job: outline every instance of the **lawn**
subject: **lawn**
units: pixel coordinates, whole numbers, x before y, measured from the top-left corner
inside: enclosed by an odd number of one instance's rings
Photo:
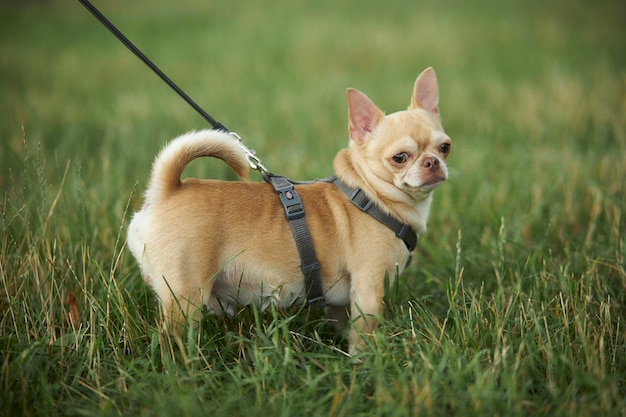
[[[96,5],[201,106],[255,149],[269,170],[300,180],[332,175],[332,156],[348,144],[345,87],[359,88],[388,113],[407,107],[415,77],[429,65],[438,72],[442,121],[453,142],[449,180],[436,190],[428,231],[421,236],[411,267],[386,291],[387,314],[356,365],[345,353],[348,345],[316,309],[258,311],[245,307],[232,320],[206,315],[200,326],[175,339],[163,331],[158,305],[124,243],[131,212],[139,208],[153,158],[165,142],[184,132],[208,125],[97,22],[77,1],[2,1],[0,21],[0,416],[144,416],[295,416],[626,416],[626,28],[623,2],[453,0],[425,3],[394,0],[379,2],[317,0],[313,2],[96,1]],[[222,162],[195,160],[184,175],[211,178],[234,179]]]

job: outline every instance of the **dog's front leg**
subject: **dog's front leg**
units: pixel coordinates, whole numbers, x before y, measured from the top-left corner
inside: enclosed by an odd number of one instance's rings
[[[352,281],[351,296],[351,316],[352,324],[349,331],[349,354],[354,354],[363,347],[367,338],[371,337],[375,329],[383,311],[384,281],[381,279],[373,281],[372,278],[379,275],[372,274],[370,269],[368,274],[353,277]],[[385,276],[384,271],[380,276]]]

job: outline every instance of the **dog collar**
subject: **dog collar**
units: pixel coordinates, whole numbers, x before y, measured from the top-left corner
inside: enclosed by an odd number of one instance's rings
[[[331,182],[337,186],[351,201],[354,205],[374,218],[394,232],[405,244],[410,253],[416,248],[418,236],[408,224],[401,222],[392,216],[386,213],[379,207],[359,188],[356,189],[349,187],[336,177]]]

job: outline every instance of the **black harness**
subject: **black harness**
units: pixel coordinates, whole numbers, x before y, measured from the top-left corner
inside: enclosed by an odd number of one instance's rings
[[[410,254],[409,261],[416,246],[418,236],[409,225],[401,222],[385,212],[379,207],[359,188],[355,189],[348,186],[334,176],[329,178],[308,182],[296,182],[283,177],[272,174],[264,175],[265,181],[269,182],[277,193],[293,235],[301,261],[301,269],[305,278],[305,288],[308,305],[316,304],[325,305],[325,300],[320,271],[320,264],[317,258],[312,240],[305,218],[305,211],[301,200],[295,189],[295,185],[319,182],[327,182],[336,185],[350,200],[354,205],[380,222],[394,232],[396,236],[404,242]]]

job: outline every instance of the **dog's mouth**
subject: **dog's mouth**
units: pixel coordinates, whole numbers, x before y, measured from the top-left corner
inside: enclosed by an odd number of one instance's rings
[[[411,194],[415,193],[425,195],[430,193],[433,189],[437,187],[447,179],[447,172],[441,168],[436,170],[430,170],[426,171],[422,170],[418,175],[410,174],[396,181],[396,186]]]
[[[429,193],[443,183],[447,178],[445,175],[432,175],[425,178],[423,178],[420,185],[416,189],[424,193]]]
[[[438,173],[440,174],[434,174],[430,176],[424,180],[422,186],[437,186],[447,179],[447,177],[442,173]]]
[[[444,182],[446,178],[444,177],[431,177],[417,185],[412,185],[408,183],[404,183],[401,188],[404,188],[406,192],[415,196],[420,196],[422,198],[428,195],[436,188]]]

